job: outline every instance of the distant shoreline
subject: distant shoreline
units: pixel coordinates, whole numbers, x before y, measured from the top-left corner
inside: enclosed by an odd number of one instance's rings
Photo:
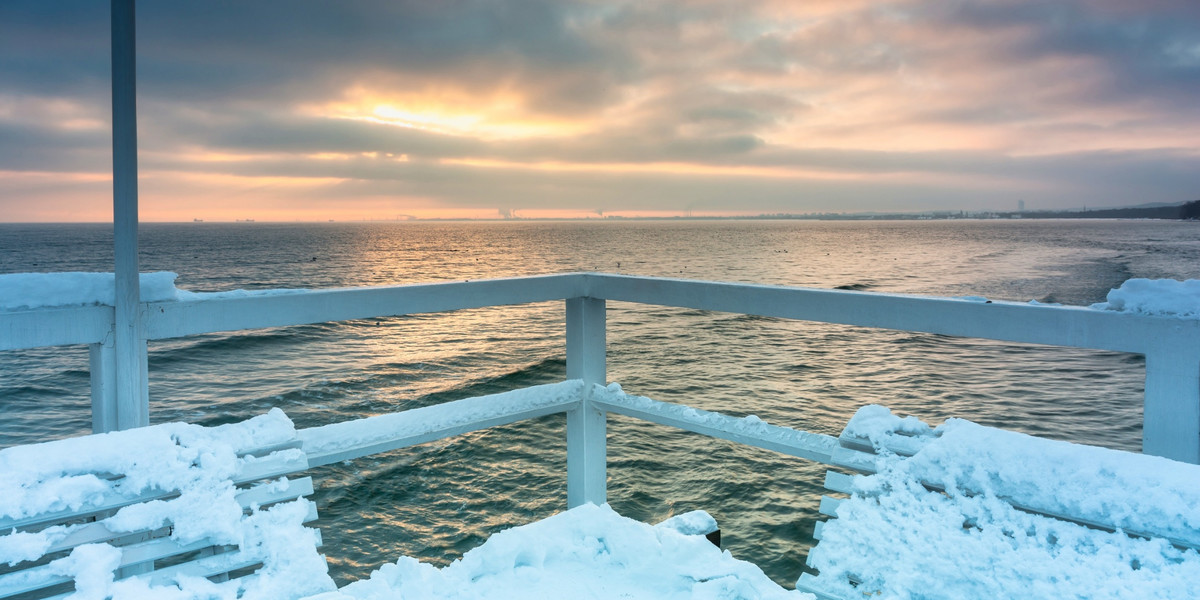
[[[219,224],[239,224],[328,223],[332,224],[361,223],[514,222],[621,222],[644,221],[742,221],[765,220],[792,221],[860,221],[997,220],[1100,219],[1200,221],[1200,199],[1178,204],[1119,208],[1060,210],[1012,211],[943,211],[882,213],[878,212],[832,213],[780,213],[749,215],[705,216],[651,216],[629,217],[615,215],[590,217],[556,218],[521,217],[499,218],[345,219],[283,221],[239,219],[229,221],[194,219],[190,221],[142,221],[141,224],[193,224],[200,226]],[[105,222],[83,221],[79,222],[0,222],[0,225],[17,224],[105,224]]]

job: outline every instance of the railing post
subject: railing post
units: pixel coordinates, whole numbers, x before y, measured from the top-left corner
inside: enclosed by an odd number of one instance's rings
[[[117,430],[117,408],[115,374],[116,367],[113,340],[111,334],[102,343],[89,344],[89,362],[92,408],[92,433],[103,433]]]
[[[147,345],[144,333],[144,317],[140,309],[137,229],[138,219],[136,94],[136,37],[135,0],[111,0],[111,53],[112,75],[114,232],[115,271],[114,386],[117,404],[116,428],[126,429],[148,425]]]
[[[567,412],[567,499],[568,509],[587,503],[602,504],[606,502],[606,414],[591,404],[591,387],[587,386],[579,407]],[[605,300],[587,297],[566,299],[567,379],[580,379],[589,384],[606,384]]]
[[[1166,343],[1161,351],[1146,353],[1146,375],[1143,422],[1143,453],[1155,455],[1195,464],[1200,463],[1200,352]]]

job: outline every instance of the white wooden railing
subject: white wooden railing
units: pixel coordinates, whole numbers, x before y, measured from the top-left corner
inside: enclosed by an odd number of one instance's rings
[[[585,273],[559,275],[380,287],[300,291],[275,295],[139,304],[137,327],[142,334],[131,356],[118,356],[114,349],[115,328],[113,307],[93,306],[0,313],[0,350],[89,343],[94,431],[148,423],[146,341],[206,333],[551,301],[566,301],[567,378],[592,383],[605,383],[605,301],[619,301],[1007,341],[1137,353],[1146,357],[1143,435],[1143,452],[1200,464],[1200,321],[1119,313],[1082,308],[873,293]],[[634,407],[596,401],[584,393],[579,400],[546,410],[568,414],[568,505],[605,500],[605,414],[613,412],[799,455],[812,451],[701,422],[691,422],[666,407]],[[119,364],[133,364],[141,372],[140,394],[117,394],[114,375]],[[439,437],[546,413],[507,415],[507,420],[472,423],[439,433]]]

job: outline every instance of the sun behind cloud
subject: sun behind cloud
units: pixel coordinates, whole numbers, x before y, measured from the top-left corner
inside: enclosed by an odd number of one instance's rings
[[[491,140],[558,137],[582,135],[595,127],[594,120],[585,118],[556,118],[529,110],[524,96],[512,90],[497,90],[482,96],[472,91],[443,88],[436,90],[399,93],[355,87],[343,92],[344,99],[322,105],[301,107],[300,112],[310,114],[420,130],[434,133]]]

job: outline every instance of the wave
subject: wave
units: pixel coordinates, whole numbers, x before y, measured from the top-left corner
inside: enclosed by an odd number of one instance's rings
[[[430,362],[389,363],[373,367],[374,372],[332,381],[328,380],[299,389],[292,390],[277,396],[285,404],[310,404],[315,401],[324,403],[350,397],[375,398],[379,392],[402,390],[422,382],[427,383],[443,376],[449,379],[457,368],[467,366],[474,361],[465,357],[453,364]],[[565,378],[566,366],[564,357],[554,356],[508,371],[458,382],[451,386],[404,401],[404,408],[415,408],[464,398],[491,394],[529,386],[560,381]],[[356,407],[347,405],[340,408],[351,413],[356,412]]]
[[[281,328],[237,334],[213,334],[198,338],[163,342],[161,346],[151,348],[149,359],[151,366],[159,366],[176,362],[180,360],[194,360],[202,356],[297,343],[311,339],[316,340],[320,339],[327,340],[345,325],[333,323],[324,323]]]
[[[877,287],[872,283],[861,282],[859,283],[854,283],[835,286],[834,289],[852,291],[863,291]]]
[[[0,387],[0,397],[4,398],[5,403],[15,401],[17,397],[24,396],[38,398],[48,398],[59,399],[63,397],[65,393],[62,387],[58,386],[43,386],[32,384],[26,385],[18,385],[11,387]]]
[[[566,372],[566,362],[563,356],[545,357],[536,362],[514,370],[465,382],[459,385],[424,396],[417,401],[422,405],[430,405],[459,399],[498,393],[515,389],[565,380]]]

